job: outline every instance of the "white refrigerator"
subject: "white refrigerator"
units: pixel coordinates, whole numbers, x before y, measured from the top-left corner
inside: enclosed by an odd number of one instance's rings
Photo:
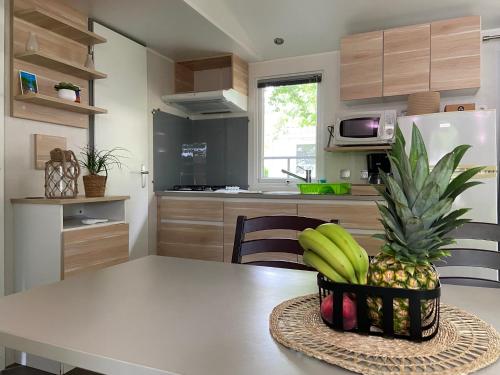
[[[471,208],[472,210],[465,216],[475,221],[493,223],[497,223],[498,218],[497,211],[498,185],[497,168],[498,164],[497,151],[497,119],[495,110],[478,111],[446,112],[424,115],[399,117],[398,124],[407,141],[407,151],[409,151],[412,126],[414,122],[419,129],[425,142],[431,167],[446,153],[461,144],[468,144],[472,146],[464,156],[458,168],[457,172],[476,166],[486,166],[485,170],[472,179],[480,181],[484,184],[475,186],[461,194],[455,201],[454,208]],[[456,267],[450,267],[439,271],[444,275],[453,275],[476,276],[498,279],[497,272],[478,269],[472,271]],[[459,241],[455,247],[467,247],[497,250],[497,244],[484,241]]]

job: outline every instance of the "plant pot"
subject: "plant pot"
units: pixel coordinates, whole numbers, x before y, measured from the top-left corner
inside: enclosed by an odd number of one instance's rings
[[[87,175],[83,177],[84,186],[85,192],[85,197],[103,197],[105,194],[107,176],[93,175]]]
[[[74,102],[76,101],[77,96],[75,91],[74,90],[66,89],[60,89],[56,92],[58,92],[58,97],[62,99],[68,100]]]

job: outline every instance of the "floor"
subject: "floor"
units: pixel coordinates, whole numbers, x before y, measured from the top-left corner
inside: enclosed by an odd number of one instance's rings
[[[53,375],[53,374],[40,370],[28,367],[14,364],[10,366],[5,370],[1,371],[1,375]],[[97,373],[86,370],[75,368],[64,375],[100,375]]]

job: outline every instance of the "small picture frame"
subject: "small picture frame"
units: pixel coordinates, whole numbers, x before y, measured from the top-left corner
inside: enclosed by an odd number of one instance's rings
[[[20,81],[21,93],[24,95],[30,93],[38,93],[38,87],[36,74],[20,70],[19,71],[19,77]]]

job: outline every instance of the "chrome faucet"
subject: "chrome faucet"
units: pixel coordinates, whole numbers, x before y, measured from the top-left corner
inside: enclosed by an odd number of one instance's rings
[[[284,169],[281,170],[282,172],[293,177],[304,181],[307,183],[311,183],[312,179],[311,178],[311,172],[313,172],[309,169],[305,169],[299,166],[296,167],[299,168],[305,171],[306,175],[307,176],[303,177],[291,172]]]

